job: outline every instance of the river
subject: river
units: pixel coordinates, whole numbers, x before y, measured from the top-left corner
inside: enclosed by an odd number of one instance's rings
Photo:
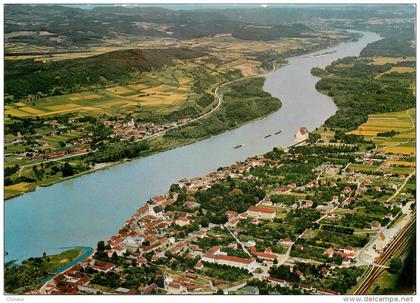
[[[98,240],[106,240],[118,230],[137,208],[141,207],[151,196],[166,193],[170,185],[183,178],[190,178],[204,175],[222,166],[228,166],[235,162],[251,156],[268,152],[274,147],[288,146],[294,143],[294,136],[298,129],[303,126],[313,130],[323,124],[326,119],[335,113],[336,107],[332,100],[316,91],[315,84],[319,79],[309,74],[312,67],[325,67],[336,59],[348,56],[358,56],[360,52],[367,44],[380,39],[378,34],[366,32],[361,39],[356,42],[342,43],[335,47],[310,54],[289,58],[289,64],[269,74],[263,88],[282,101],[281,109],[265,118],[199,142],[119,165],[108,169],[69,180],[8,200],[5,204],[5,249],[8,253],[5,260],[16,259],[21,260],[33,256],[40,256],[44,252],[51,254],[61,251],[60,247],[81,246],[95,247]],[[233,149],[237,144],[244,144],[241,148]],[[263,138],[269,134],[273,134],[268,138]],[[273,135],[280,130],[281,134]]]

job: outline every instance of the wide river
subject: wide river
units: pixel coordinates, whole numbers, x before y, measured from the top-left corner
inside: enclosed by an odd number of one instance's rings
[[[311,75],[310,70],[314,67],[325,67],[336,59],[348,56],[358,56],[361,50],[369,43],[379,40],[380,36],[374,33],[366,32],[361,39],[356,42],[343,43],[335,47],[310,54],[289,58],[289,64],[269,74],[263,88],[282,101],[281,109],[265,118],[202,141],[113,167],[108,169],[43,188],[5,202],[5,249],[8,253],[6,260],[15,259],[22,260],[31,256],[40,256],[43,252],[54,253],[61,251],[61,247],[80,246],[88,246],[95,247],[98,240],[106,240],[118,230],[137,208],[141,207],[151,196],[166,193],[170,185],[181,179],[201,176],[222,166],[228,166],[235,162],[251,156],[268,152],[274,147],[288,146],[294,143],[294,135],[300,127],[304,126],[311,130],[321,126],[326,119],[335,113],[337,107],[329,98],[316,91],[315,86],[318,78]],[[237,144],[244,144],[242,148],[234,149]],[[273,134],[268,138],[263,138],[269,134]],[[273,135],[280,130],[281,134]]]

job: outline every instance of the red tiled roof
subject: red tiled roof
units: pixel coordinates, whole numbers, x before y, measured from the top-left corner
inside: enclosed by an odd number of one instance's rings
[[[286,282],[285,280],[271,277],[269,277],[266,279],[272,282],[283,284]]]
[[[217,255],[213,257],[215,258],[213,259],[224,260],[237,263],[249,264],[253,262],[253,259],[249,258],[247,259],[233,256]]]
[[[176,221],[181,221],[188,222],[191,220],[185,217],[178,217],[180,218],[176,219]]]
[[[274,260],[277,259],[277,255],[269,253],[261,252],[254,252],[252,253],[258,257],[264,258],[266,259],[270,259]]]
[[[118,245],[112,248],[117,251],[122,251],[125,249]]]
[[[276,210],[274,208],[258,206],[251,206],[247,211],[257,212],[271,214],[276,213]]]

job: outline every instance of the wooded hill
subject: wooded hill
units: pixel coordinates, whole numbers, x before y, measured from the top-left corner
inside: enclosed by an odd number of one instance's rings
[[[150,69],[172,64],[174,59],[186,59],[195,58],[204,54],[199,51],[179,48],[171,49],[138,49],[115,51],[90,57],[57,61],[51,61],[44,63],[40,61],[28,60],[5,61],[5,95],[11,95],[15,100],[26,97],[31,94],[56,95],[77,91],[81,87],[108,84],[130,78],[130,74],[137,72],[142,72],[150,70]]]

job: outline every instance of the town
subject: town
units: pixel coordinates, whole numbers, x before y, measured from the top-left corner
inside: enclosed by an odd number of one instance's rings
[[[385,153],[380,149],[360,150],[358,145],[316,143],[282,150],[277,148],[262,156],[256,156],[200,177],[173,184],[167,194],[153,197],[133,215],[117,233],[106,241],[99,242],[96,251],[92,256],[53,278],[38,290],[43,294],[209,294],[213,293],[236,294],[344,294],[357,288],[371,267],[389,268],[379,261],[387,248],[396,246],[393,253],[403,252],[405,246],[395,245],[394,241],[411,237],[415,217],[414,190],[414,170],[397,164],[409,160],[409,156]]]

